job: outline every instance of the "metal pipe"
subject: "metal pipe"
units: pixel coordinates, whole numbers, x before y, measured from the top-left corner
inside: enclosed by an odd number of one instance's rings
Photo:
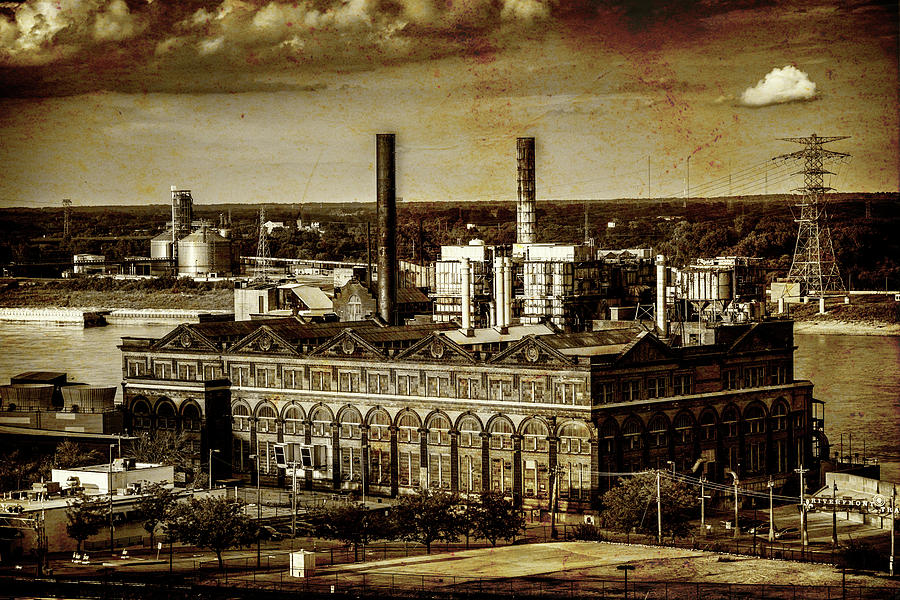
[[[656,260],[656,277],[657,281],[656,290],[656,321],[658,332],[661,337],[668,337],[668,324],[666,312],[666,303],[665,292],[666,274],[665,255],[659,254]]]
[[[461,288],[461,312],[462,328],[467,336],[472,327],[471,310],[471,283],[469,262],[468,258],[462,258],[460,262]]]
[[[389,324],[396,324],[395,308],[397,295],[396,282],[396,264],[397,260],[396,243],[396,226],[397,222],[396,207],[395,156],[395,134],[376,134],[376,147],[378,242],[378,312],[382,320]]]
[[[535,163],[534,138],[517,138],[517,231],[516,242],[522,244],[530,244],[535,242]]]
[[[512,300],[513,287],[512,278],[513,272],[512,261],[510,257],[503,257],[503,270],[504,282],[503,286],[504,294],[503,317],[503,326],[508,328],[511,324]]]

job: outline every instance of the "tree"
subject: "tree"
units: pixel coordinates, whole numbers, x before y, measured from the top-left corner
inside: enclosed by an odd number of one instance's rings
[[[105,462],[99,451],[92,449],[86,449],[79,444],[69,440],[65,440],[56,446],[53,457],[53,468],[66,469],[98,464]]]
[[[66,511],[67,522],[66,529],[69,536],[77,541],[77,552],[81,552],[82,542],[89,537],[98,533],[106,521],[108,510],[108,503],[99,497],[82,497],[72,501]]]
[[[132,444],[131,454],[139,462],[162,464],[174,466],[176,472],[197,475],[193,462],[194,452],[191,445],[192,441],[185,433],[157,432],[152,435],[143,431]]]
[[[172,489],[157,483],[151,483],[142,490],[143,495],[137,505],[141,515],[143,528],[149,533],[151,548],[154,544],[155,531],[158,524],[165,521],[178,500]]]
[[[602,498],[604,509],[601,514],[602,523],[608,528],[623,531],[637,530],[649,533],[655,532],[657,527],[656,510],[656,473],[642,473],[629,478],[621,479],[618,486],[605,493]],[[683,483],[663,478],[660,485],[662,512],[663,531],[672,534],[687,532],[687,523],[696,507],[696,497],[690,487]]]
[[[413,495],[402,497],[395,507],[393,513],[398,532],[401,538],[422,543],[430,555],[432,543],[436,541],[452,541],[456,539],[460,530],[457,520],[456,497],[442,490],[420,489]]]
[[[525,530],[525,516],[517,509],[511,499],[506,498],[501,492],[485,492],[480,496],[479,509],[475,514],[475,531],[478,536],[491,542],[491,546],[496,546],[497,541],[501,539],[509,541]]]
[[[177,539],[184,543],[198,547],[212,550],[216,555],[220,570],[224,565],[221,552],[231,548],[248,546],[258,538],[259,530],[255,523],[244,512],[245,502],[225,497],[192,498],[188,503],[178,503],[173,507],[163,525],[168,537]]]
[[[316,535],[328,539],[336,539],[347,545],[352,545],[354,549],[354,561],[358,560],[358,551],[360,546],[364,547],[373,541],[380,539],[391,539],[393,535],[393,524],[383,511],[373,511],[366,509],[362,503],[339,503],[321,509],[311,517],[314,522],[319,523],[316,529]]]

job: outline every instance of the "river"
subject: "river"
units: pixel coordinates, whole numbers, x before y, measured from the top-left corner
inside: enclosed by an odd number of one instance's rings
[[[815,385],[815,397],[825,402],[826,431],[835,451],[843,432],[846,453],[852,436],[853,453],[862,455],[864,442],[867,454],[882,461],[882,478],[900,482],[900,337],[796,334],[795,376],[799,379],[810,379]],[[12,375],[31,370],[65,371],[72,381],[118,386],[121,382],[121,358],[117,346],[122,336],[142,336],[159,337],[172,329],[173,325],[136,326],[114,326],[84,329],[63,327],[3,324],[0,328],[0,383],[7,383]]]

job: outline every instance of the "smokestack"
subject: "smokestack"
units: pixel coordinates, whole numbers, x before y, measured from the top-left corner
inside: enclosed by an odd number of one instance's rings
[[[494,326],[498,328],[503,327],[503,297],[504,299],[503,284],[504,279],[502,267],[503,263],[503,258],[497,255],[494,260]]]
[[[460,266],[461,282],[461,324],[463,332],[467,336],[473,335],[472,327],[471,306],[471,287],[470,266],[468,258],[462,258]]]
[[[512,295],[513,291],[512,284],[513,269],[511,257],[503,257],[503,294],[504,298],[503,307],[503,327],[510,327],[512,323]]]
[[[668,337],[669,333],[668,328],[665,293],[666,281],[666,276],[665,255],[657,255],[656,266],[656,277],[657,281],[656,298],[656,324],[660,337]]]
[[[396,324],[395,308],[397,295],[396,280],[396,265],[397,261],[396,242],[396,221],[395,142],[395,134],[376,134],[377,209],[378,229],[378,254],[377,258],[378,276],[378,313],[382,320],[391,325]]]
[[[535,243],[535,167],[534,138],[517,138],[517,215],[516,242],[522,244]]]

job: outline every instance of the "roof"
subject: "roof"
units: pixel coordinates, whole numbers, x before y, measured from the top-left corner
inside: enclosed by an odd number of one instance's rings
[[[397,301],[399,304],[422,303],[430,303],[431,299],[417,287],[402,287],[397,289]]]
[[[281,287],[289,289],[307,306],[309,310],[325,310],[329,311],[333,309],[333,305],[332,301],[320,288],[301,284],[289,284]]]
[[[540,336],[542,341],[564,354],[572,356],[586,356],[617,355],[623,352],[629,345],[635,341],[642,331],[638,328],[630,328],[626,329],[610,329],[597,331]]]
[[[454,329],[445,333],[446,337],[450,339],[461,346],[487,344],[504,342],[506,343],[516,341],[528,335],[535,335],[540,336],[552,334],[553,330],[548,325],[542,324],[536,325],[522,325],[509,327],[505,334],[494,328],[481,328],[473,330],[473,336],[466,336],[460,329]]]
[[[171,242],[173,237],[173,233],[171,229],[159,234],[151,239],[151,243],[158,241],[166,241]]]
[[[67,373],[63,372],[37,371],[30,371],[21,373],[12,377],[11,381],[43,382],[54,383],[60,379],[65,382],[67,378]]]

